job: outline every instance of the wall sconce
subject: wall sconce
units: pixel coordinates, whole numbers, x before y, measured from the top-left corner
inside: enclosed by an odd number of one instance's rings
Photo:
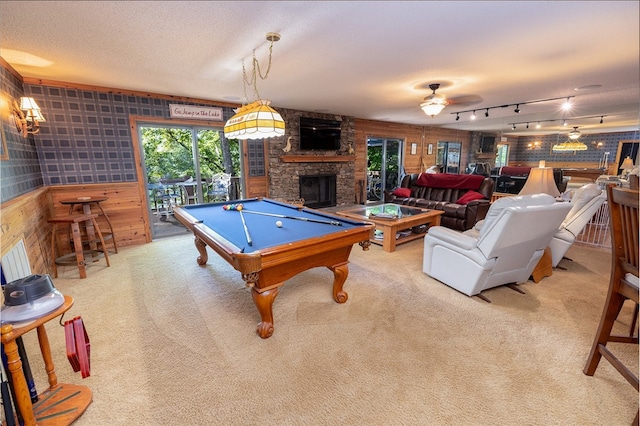
[[[590,145],[594,146],[595,149],[599,149],[603,147],[604,146],[604,142],[602,141],[595,141],[590,143],[592,144]]]
[[[527,148],[528,150],[539,149],[541,148],[541,142],[539,141],[535,141],[527,144]]]
[[[23,137],[27,137],[28,134],[37,134],[40,130],[39,123],[47,121],[41,113],[41,109],[32,97],[21,97],[19,106],[15,99],[13,103],[13,114],[17,130],[21,133]]]

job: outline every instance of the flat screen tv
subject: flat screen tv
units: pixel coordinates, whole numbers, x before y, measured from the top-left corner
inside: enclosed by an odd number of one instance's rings
[[[341,122],[336,120],[330,120],[300,117],[300,150],[339,150],[341,139]]]

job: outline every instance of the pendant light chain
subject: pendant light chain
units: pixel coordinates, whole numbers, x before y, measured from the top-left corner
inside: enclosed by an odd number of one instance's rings
[[[257,77],[260,77],[261,80],[265,80],[268,78],[271,67],[272,62],[272,58],[273,40],[271,40],[269,51],[268,62],[268,66],[265,74],[263,76],[262,74],[259,62],[256,57],[255,49],[253,50],[252,67],[251,79],[248,79],[244,63],[242,64],[243,70],[244,95],[246,100],[248,100],[246,90],[247,86],[253,86],[254,91],[254,95],[257,99],[261,99],[257,86]]]

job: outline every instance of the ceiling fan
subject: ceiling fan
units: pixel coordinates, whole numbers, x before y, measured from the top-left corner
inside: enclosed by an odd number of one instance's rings
[[[433,83],[429,84],[429,88],[433,91],[433,93],[424,98],[424,102],[420,106],[426,114],[433,117],[441,112],[442,110],[448,103],[444,95],[436,94],[436,90],[440,87],[440,83]]]
[[[445,106],[451,106],[453,105],[467,107],[482,102],[483,98],[478,95],[463,95],[447,98],[441,94],[437,94],[436,92],[440,87],[442,83],[430,83],[428,86],[432,93],[424,98],[424,102],[420,105],[424,112],[432,117],[438,114],[443,110]]]

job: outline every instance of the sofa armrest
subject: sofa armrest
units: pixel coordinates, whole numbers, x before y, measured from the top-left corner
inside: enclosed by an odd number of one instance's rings
[[[475,200],[467,203],[466,216],[465,220],[466,222],[466,228],[470,229],[475,226],[477,222],[485,218],[491,204],[489,200]]]
[[[398,198],[394,195],[392,190],[385,189],[383,192],[384,196],[383,198],[385,203],[397,203],[396,198]]]

